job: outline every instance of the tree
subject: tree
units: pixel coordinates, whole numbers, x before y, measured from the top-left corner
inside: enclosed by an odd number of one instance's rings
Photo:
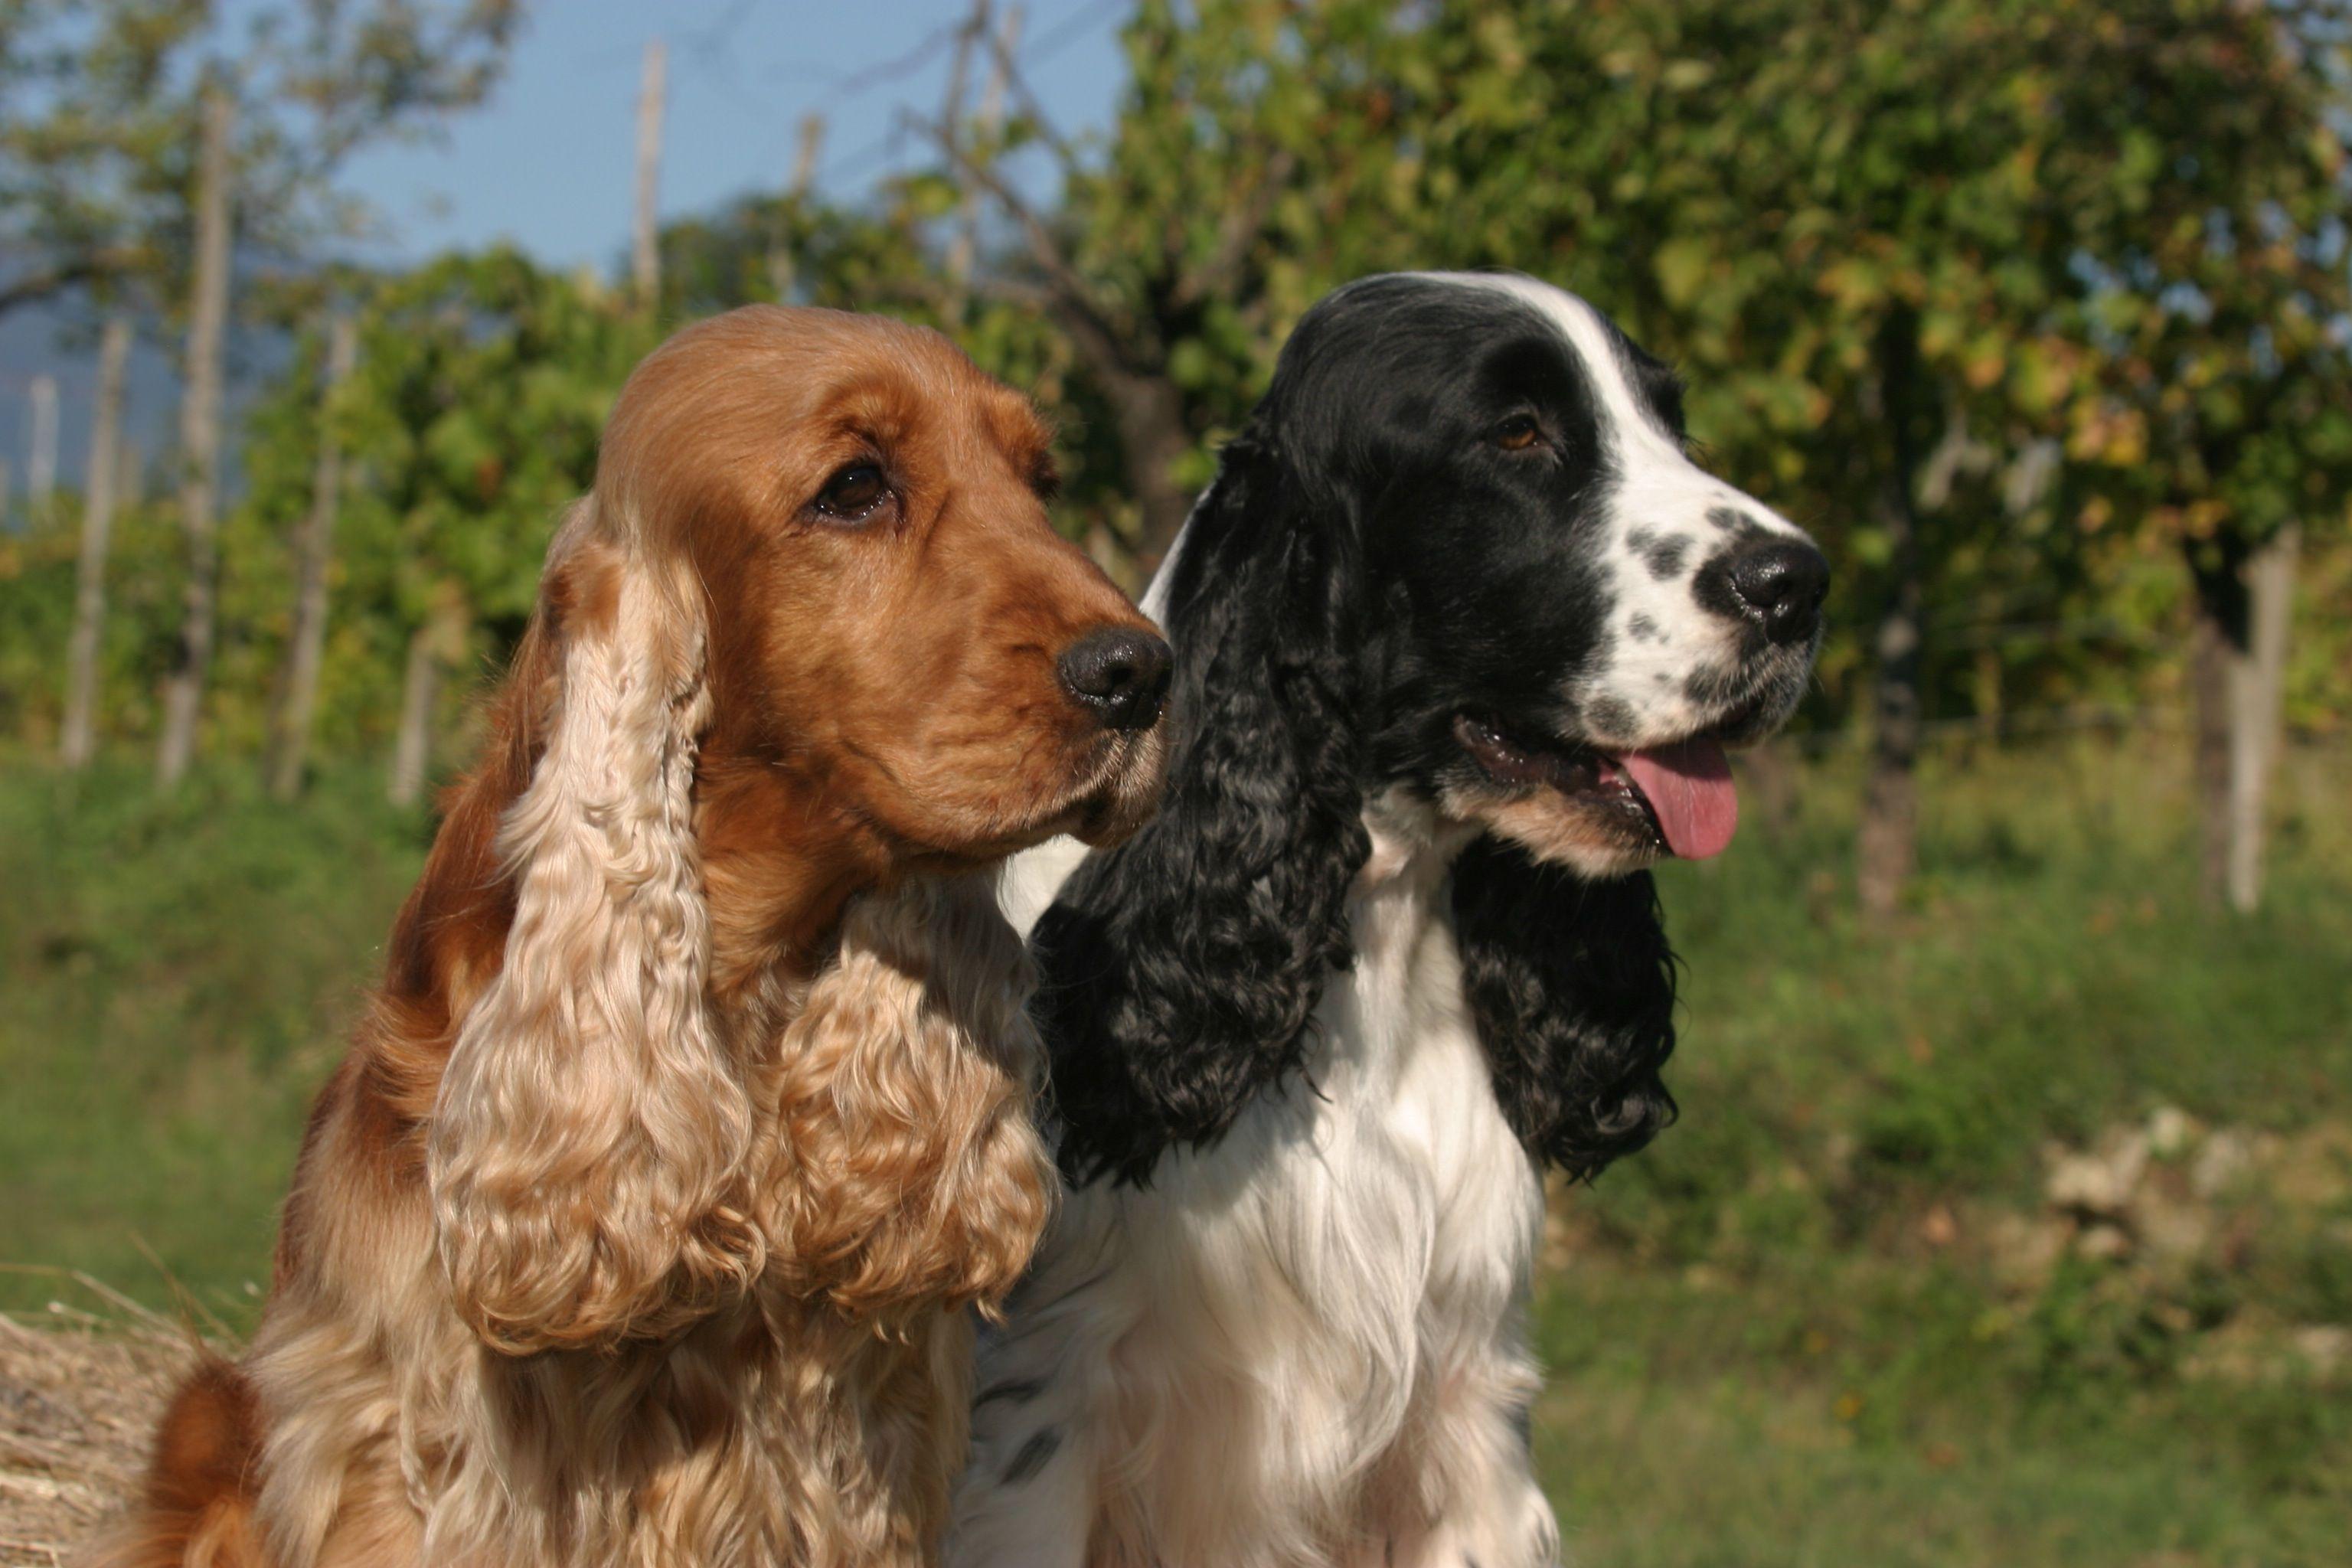
[[[2248,6],[2200,4],[2130,36],[2146,54],[2137,74],[2122,78],[2106,121],[2085,129],[2122,136],[2148,173],[2123,193],[2116,244],[2095,254],[2100,287],[2085,303],[2086,325],[2110,350],[2098,361],[2097,394],[2077,408],[2073,448],[2100,476],[2081,513],[2086,525],[2141,535],[2179,552],[2192,584],[2195,773],[2201,799],[2200,881],[2208,902],[2251,911],[2259,901],[2263,805],[2279,738],[2296,563],[2307,532],[2341,539],[2352,472],[2352,368],[2344,325],[2352,308],[2344,237],[2347,211],[2347,84],[2352,82],[2352,15],[2340,2]]]
[[[1046,316],[1084,371],[1082,399],[1104,410],[1118,490],[1133,501],[1116,530],[1120,549],[1149,565],[1171,542],[1210,467],[1205,448],[1214,430],[1234,428],[1267,378],[1282,332],[1332,282],[1408,257],[1381,192],[1405,149],[1393,85],[1412,39],[1391,22],[1392,7],[1368,0],[1206,0],[1193,7],[1145,0],[1123,37],[1131,78],[1102,153],[1089,156],[1051,124],[1000,38],[992,47],[1014,110],[991,137],[930,127],[944,163],[942,211],[955,211],[966,187],[984,195],[1012,228],[1011,252],[974,285],[980,296]],[[1005,160],[1028,147],[1043,148],[1063,182],[1060,209],[1050,213],[1021,193]]]
[[[473,0],[453,14],[417,0],[379,0],[362,16],[343,0],[311,0],[290,42],[281,16],[265,12],[255,25],[249,56],[236,71],[216,60],[208,69],[201,97],[201,156],[194,184],[194,235],[182,428],[182,508],[188,542],[184,616],[178,654],[166,682],[157,772],[159,784],[169,788],[183,776],[194,759],[215,637],[219,418],[231,264],[230,188],[234,183],[270,226],[251,226],[281,247],[299,242],[311,207],[323,206],[337,228],[347,228],[357,216],[332,196],[331,177],[341,160],[373,136],[401,133],[424,116],[478,100],[496,76],[518,15],[513,0]],[[239,79],[268,106],[241,151],[233,147]]]
[[[178,653],[165,685],[157,776],[163,786],[177,784],[194,758],[202,696],[214,641],[220,410],[229,291],[231,144],[236,107],[226,89],[216,82],[205,93],[195,201],[196,245],[180,426],[184,474],[179,492],[188,546],[183,626]]]
[[[79,288],[145,273],[155,266],[162,231],[171,225],[175,193],[170,173],[185,135],[184,98],[173,78],[209,18],[204,0],[21,0],[0,9],[0,238],[14,269],[0,289],[0,314]]]
[[[0,7],[0,241],[14,270],[0,285],[0,312],[89,286],[169,278],[184,242],[194,92],[209,63],[243,100],[247,135],[238,153],[249,243],[295,255],[320,233],[349,233],[366,215],[333,192],[332,173],[352,151],[381,135],[404,134],[480,99],[496,79],[521,17],[520,0],[312,0],[239,8],[240,37],[228,36],[229,16],[216,0],[19,0]]]

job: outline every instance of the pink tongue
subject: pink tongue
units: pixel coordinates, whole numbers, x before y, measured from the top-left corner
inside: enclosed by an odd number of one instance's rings
[[[1722,745],[1710,739],[1695,739],[1663,748],[1631,752],[1615,759],[1650,803],[1669,847],[1675,856],[1692,860],[1720,854],[1733,839],[1738,819],[1738,800]]]

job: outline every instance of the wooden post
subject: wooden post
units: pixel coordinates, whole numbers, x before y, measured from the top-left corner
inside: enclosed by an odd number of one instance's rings
[[[978,118],[981,135],[992,143],[1002,125],[1009,63],[1016,52],[1024,18],[1023,9],[1015,4],[1007,7],[996,41],[991,50]],[[950,241],[947,256],[947,268],[959,315],[978,256],[981,203],[970,179],[962,182],[959,228]],[[990,0],[980,0],[971,26],[985,31]],[[960,97],[961,82],[955,84]],[[957,132],[950,121],[950,133]]]
[[[41,522],[54,496],[58,452],[58,402],[57,380],[50,374],[36,375],[29,386],[30,419],[26,501],[30,521]]]
[[[658,187],[666,85],[666,48],[659,38],[648,42],[645,50],[637,121],[635,200],[633,244],[633,274],[639,306],[649,310],[657,309],[660,281],[657,220]]]
[[[341,489],[341,451],[332,416],[336,395],[354,372],[357,352],[357,322],[349,313],[337,312],[329,324],[327,358],[319,414],[320,432],[311,505],[299,526],[295,545],[299,581],[281,700],[274,730],[269,786],[273,797],[290,801],[300,792],[313,724],[328,613],[328,583]]]
[[[777,229],[768,258],[769,279],[777,303],[790,303],[796,277],[796,263],[793,247],[795,237],[791,226],[798,217],[798,209],[811,189],[825,132],[825,121],[822,114],[809,113],[800,122],[797,151]]]
[[[402,706],[388,791],[390,800],[396,805],[408,806],[421,798],[429,774],[434,722],[441,675],[463,655],[467,617],[457,594],[444,587],[422,623],[411,636],[404,671]]]
[[[973,0],[972,14],[957,35],[940,121],[942,132],[957,148],[964,142],[963,117],[972,52],[988,35],[993,0]],[[975,198],[969,174],[960,176],[961,220],[955,235],[950,239],[945,261],[945,313],[950,325],[960,321],[968,300],[971,257],[963,241]]]
[[[100,338],[95,405],[89,452],[73,624],[69,639],[68,687],[60,739],[60,759],[67,768],[79,771],[89,763],[95,751],[96,715],[105,595],[105,570],[121,470],[119,448],[127,363],[132,338],[130,318],[119,311],[108,317]]]
[[[167,789],[183,779],[194,755],[204,689],[214,646],[217,564],[216,521],[223,360],[231,268],[231,148],[236,110],[228,90],[216,80],[204,93],[196,197],[196,249],[180,433],[184,468],[179,498],[189,550],[183,628],[174,664],[166,680],[157,782]]]
[[[2239,913],[2252,913],[2261,900],[2265,804],[2281,742],[2286,660],[2301,530],[2290,524],[2253,551],[2243,568],[2248,597],[2248,646],[2228,661],[2229,705],[2226,882],[2229,903]]]

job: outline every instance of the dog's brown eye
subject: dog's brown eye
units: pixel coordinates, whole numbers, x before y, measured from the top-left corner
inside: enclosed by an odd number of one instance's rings
[[[864,521],[890,499],[889,488],[879,468],[870,463],[856,463],[844,468],[830,479],[815,499],[813,508],[820,514],[837,521],[854,522]]]
[[[1540,427],[1532,415],[1517,414],[1507,418],[1495,427],[1490,437],[1496,445],[1507,450],[1524,450],[1536,445],[1541,438]]]

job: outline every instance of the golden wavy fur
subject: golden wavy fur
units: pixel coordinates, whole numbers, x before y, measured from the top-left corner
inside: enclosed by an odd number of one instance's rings
[[[1112,724],[1069,683],[1066,650],[1108,629],[1159,646],[1135,610],[1045,522],[1045,437],[1030,408],[929,332],[835,312],[751,308],[684,331],[636,370],[609,423],[594,489],[561,529],[481,765],[456,788],[425,874],[396,922],[384,984],[313,1115],[283,1219],[269,1309],[246,1359],[192,1377],[166,1415],[144,1499],[100,1555],[114,1564],[263,1565],[892,1564],[930,1563],[965,1439],[972,1304],[992,1304],[1020,1275],[1048,1212],[1052,1173],[1027,1113],[1039,1053],[1024,1016],[1028,963],[993,903],[992,861],[1058,831],[1117,839],[1150,810],[1160,766],[1151,714]]]

